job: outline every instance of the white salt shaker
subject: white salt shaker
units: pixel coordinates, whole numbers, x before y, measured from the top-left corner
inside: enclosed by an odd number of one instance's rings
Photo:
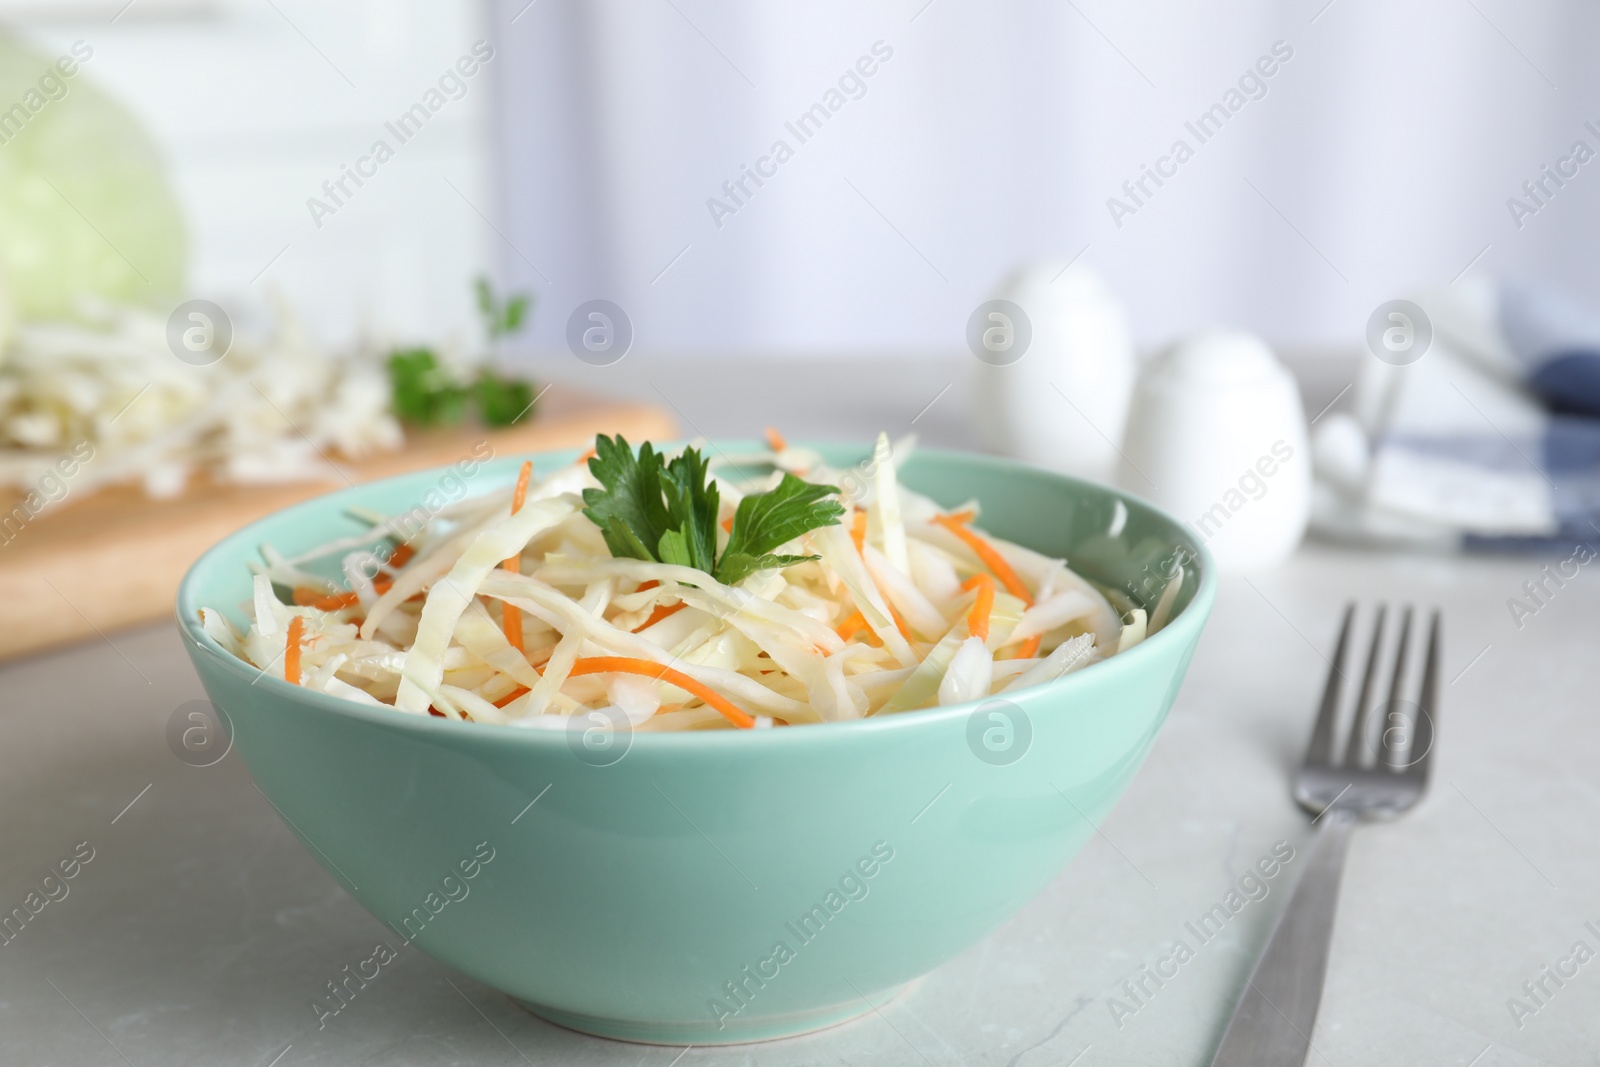
[[[977,309],[968,325],[968,343],[980,362],[977,392],[980,438],[988,449],[1089,479],[1108,480],[1114,475],[1137,364],[1126,315],[1100,277],[1085,265],[1039,264],[1018,269],[1000,289],[995,300]]]
[[[1117,481],[1125,488],[1158,504],[1179,518],[1209,547],[1222,569],[1239,570],[1271,566],[1288,558],[1302,539],[1309,516],[1312,492],[1311,461],[1305,416],[1294,380],[1259,338],[1243,332],[1212,332],[1186,339],[1152,360],[1141,372],[1131,406]]]

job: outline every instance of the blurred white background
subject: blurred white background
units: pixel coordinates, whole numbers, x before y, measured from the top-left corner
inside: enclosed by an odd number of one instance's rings
[[[280,290],[322,336],[339,341],[362,327],[397,338],[433,334],[472,323],[469,279],[490,261],[482,212],[491,211],[489,118],[493,86],[481,71],[404,146],[383,128],[412,106],[475,41],[487,36],[481,7],[471,3],[392,0],[322,3],[302,0],[58,0],[45,3],[0,2],[0,17],[52,57],[81,39],[95,48],[81,75],[114,92],[141,119],[163,148],[189,224],[191,290],[232,307],[260,307],[269,289]],[[381,136],[398,146],[394,157],[338,208],[317,226],[306,200],[326,197],[321,185],[358,161]]]
[[[1505,201],[1581,137],[1600,150],[1583,120],[1600,118],[1590,48],[1600,24],[1594,4],[1503,0],[1232,2],[1188,6],[1157,0],[985,3],[956,0],[759,6],[714,0],[579,4],[541,0],[507,28],[527,0],[503,0],[495,17],[506,44],[503,199],[513,239],[568,302],[605,294],[634,312],[643,345],[750,352],[959,349],[966,316],[1019,260],[1083,257],[1107,274],[1146,343],[1214,324],[1244,325],[1289,348],[1354,347],[1372,307],[1421,285],[1446,284],[1466,268],[1546,276],[1592,295],[1600,277],[1591,249],[1600,175],[1584,171],[1519,231]],[[893,47],[894,57],[720,230],[704,203],[785,131],[877,39]],[[1207,144],[1184,129],[1280,39],[1294,54]],[[1119,229],[1105,202],[1183,136],[1197,152]],[[502,260],[514,278],[539,280],[512,254]],[[559,321],[541,316],[541,338],[557,343]]]
[[[1590,298],[1600,293],[1593,243],[1600,165],[1585,166],[1518,228],[1506,202],[1581,139],[1600,151],[1600,106],[1590,48],[1600,28],[1600,10],[1579,0],[1233,1],[1196,7],[1146,0],[756,4],[717,0],[492,0],[488,3],[78,0],[0,4],[0,15],[48,51],[85,38],[97,49],[85,75],[119,92],[163,143],[191,221],[192,290],[226,298],[280,286],[331,339],[367,323],[393,335],[440,333],[470,323],[467,279],[482,268],[538,295],[532,339],[557,350],[567,314],[581,301],[604,296],[629,310],[642,351],[749,355],[959,352],[967,315],[1021,261],[1084,257],[1126,301],[1145,344],[1218,323],[1256,329],[1278,346],[1299,351],[1354,347],[1374,305],[1468,270],[1536,277]],[[481,37],[493,42],[497,58],[337,215],[315,227],[306,203]],[[1294,53],[1206,144],[1185,129],[1280,40]],[[785,129],[880,40],[893,54],[806,144]],[[1119,227],[1106,203],[1183,137],[1196,153]],[[706,203],[783,138],[795,155],[718,228]]]

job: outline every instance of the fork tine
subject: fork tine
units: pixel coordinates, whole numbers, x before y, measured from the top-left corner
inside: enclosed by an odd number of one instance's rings
[[[1352,601],[1347,606],[1327,678],[1321,704],[1304,761],[1307,765],[1332,766],[1334,762],[1339,700],[1344,678],[1343,671],[1346,662],[1348,641],[1356,604]]]
[[[1355,707],[1355,713],[1351,730],[1342,758],[1341,764],[1345,766],[1364,766],[1371,762],[1367,758],[1372,716],[1371,700],[1373,681],[1377,671],[1386,619],[1387,605],[1380,605],[1377,612],[1366,664]]]
[[[1430,631],[1425,661],[1417,721],[1413,730],[1410,764],[1406,773],[1426,781],[1429,773],[1437,703],[1440,666],[1440,612],[1436,609],[1431,613]]]
[[[1409,650],[1409,642],[1413,616],[1413,606],[1406,605],[1400,626],[1400,636],[1393,663],[1390,686],[1383,719],[1378,728],[1377,759],[1386,767],[1397,769],[1402,766],[1404,739],[1408,731],[1403,720],[1395,730],[1393,723],[1395,715],[1406,716],[1401,707]]]

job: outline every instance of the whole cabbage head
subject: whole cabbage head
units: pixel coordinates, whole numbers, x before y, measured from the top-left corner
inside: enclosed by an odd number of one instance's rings
[[[0,30],[0,346],[9,338],[8,320],[71,319],[84,298],[161,308],[176,299],[183,289],[186,252],[183,222],[157,147],[133,114],[89,81],[83,66],[93,61],[93,45],[80,41],[60,57],[46,57]]]

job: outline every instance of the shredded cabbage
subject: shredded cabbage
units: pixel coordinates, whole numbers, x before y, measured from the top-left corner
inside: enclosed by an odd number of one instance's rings
[[[613,556],[583,509],[581,492],[598,484],[581,463],[532,479],[524,500],[501,490],[443,508],[412,539],[413,552],[373,552],[373,545],[402,532],[394,518],[363,511],[368,537],[343,537],[290,559],[263,545],[242,635],[216,610],[202,609],[201,624],[221,647],[266,671],[300,672],[290,680],[326,693],[407,713],[537,728],[561,728],[573,716],[625,720],[634,730],[675,731],[837,722],[977,701],[1045,683],[1133,646],[1171,618],[1182,573],[1165,589],[1151,615],[1136,607],[1123,619],[1104,594],[1065,563],[968,527],[957,538],[948,524],[975,519],[957,515],[901,485],[885,438],[880,437],[870,492],[851,506],[840,524],[809,530],[779,551],[806,559],[725,585],[700,568]],[[786,446],[765,462],[821,485],[842,480],[814,451]],[[722,520],[732,515],[744,493],[718,476]],[[332,562],[343,582],[319,577],[319,561]],[[288,641],[296,628],[303,634],[295,656]]]

